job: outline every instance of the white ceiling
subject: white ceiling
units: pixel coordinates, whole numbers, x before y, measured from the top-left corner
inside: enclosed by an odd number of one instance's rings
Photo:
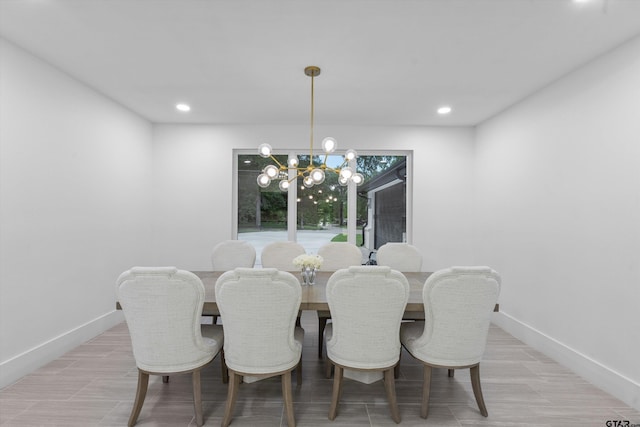
[[[315,124],[440,125],[476,125],[596,57],[640,34],[640,0],[592,0],[584,4],[567,0],[123,0],[0,0],[0,35],[155,123],[240,123],[309,124],[310,78],[302,73],[306,65],[319,65],[323,71],[315,81]],[[434,110],[441,104],[451,104],[455,110],[448,116],[438,116]],[[181,101],[191,104],[193,110],[188,114],[176,112],[174,104]]]

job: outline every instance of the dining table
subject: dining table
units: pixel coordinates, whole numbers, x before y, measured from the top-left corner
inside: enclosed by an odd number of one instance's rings
[[[314,285],[302,285],[302,294],[300,310],[325,311],[329,311],[329,308],[326,297],[326,285],[333,272],[319,270],[316,274]],[[410,292],[407,304],[405,308],[404,319],[424,319],[424,306],[422,292],[426,280],[433,272],[403,272],[410,286]],[[224,272],[222,271],[193,271],[194,274],[200,278],[204,285],[205,289],[205,300],[203,310],[203,315],[219,315],[215,297],[215,284],[217,280]],[[302,282],[300,271],[290,272]],[[497,303],[493,311],[499,311],[499,306]]]

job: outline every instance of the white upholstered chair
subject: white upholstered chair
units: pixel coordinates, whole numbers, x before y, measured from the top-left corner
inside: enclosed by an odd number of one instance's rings
[[[117,299],[124,313],[131,337],[133,352],[138,370],[138,384],[134,405],[128,423],[129,427],[135,424],[142,408],[148,387],[149,375],[163,375],[163,382],[168,382],[168,375],[179,373],[191,373],[196,424],[200,427],[203,423],[201,395],[200,370],[215,358],[223,347],[223,331],[221,326],[213,325],[201,325],[200,320],[205,294],[204,286],[198,277],[187,271],[179,270],[174,267],[135,267],[121,274],[117,281],[116,288]],[[222,357],[223,379],[226,372]]]
[[[401,348],[399,334],[402,317],[409,297],[409,285],[406,278],[399,272],[383,266],[358,266],[336,271],[327,282],[326,295],[332,316],[332,323],[326,326],[327,350],[328,363],[335,366],[332,400],[328,418],[332,420],[336,417],[345,368],[369,372],[373,371],[384,372],[384,382],[393,420],[397,423],[401,422],[395,392],[394,367],[398,363]]]
[[[271,268],[255,269],[239,268],[225,273],[217,280],[215,288],[216,299],[225,329],[224,351],[229,373],[228,392],[224,418],[222,423],[223,427],[228,426],[231,421],[239,387],[242,377],[247,376],[264,378],[281,375],[283,397],[288,425],[295,426],[291,380],[291,371],[297,368],[297,382],[301,385],[301,357],[304,332],[301,328],[295,326],[297,314],[300,307],[302,290],[299,280],[290,273]]]
[[[321,269],[325,271],[335,271],[353,266],[362,265],[362,252],[356,245],[345,242],[330,242],[321,246],[318,250],[318,255],[323,258],[323,263]]]
[[[376,256],[377,265],[388,266],[396,270],[403,272],[420,272],[422,268],[423,257],[418,248],[410,244],[404,243],[389,242],[381,246],[378,250]],[[424,313],[420,312],[413,312],[409,313],[405,313],[404,320],[424,320]]]
[[[245,267],[250,268],[254,266],[256,258],[256,252],[254,247],[248,242],[240,240],[227,240],[219,243],[214,247],[211,255],[212,267],[214,271],[225,271],[232,270],[239,267]],[[212,317],[212,323],[216,325],[218,316],[216,313],[206,313],[205,317]]]
[[[326,271],[335,271],[353,266],[357,266],[362,265],[362,253],[356,245],[345,242],[330,242],[325,244],[318,249],[318,255],[323,258],[323,262],[321,270]],[[327,323],[331,316],[329,311],[317,311],[319,332],[318,341],[318,357],[322,359],[323,347],[323,333]]]
[[[292,241],[278,241],[267,244],[263,249],[261,255],[261,263],[263,268],[275,268],[284,271],[292,271],[296,269],[293,263],[293,259],[299,255],[306,253],[304,247],[297,243]]]
[[[481,389],[479,370],[479,365],[485,350],[491,316],[500,293],[501,281],[499,274],[488,267],[454,267],[435,272],[426,280],[423,290],[423,296],[425,311],[425,321],[404,323],[401,328],[401,342],[409,353],[424,364],[424,377],[421,416],[426,419],[428,412],[432,368],[448,368],[451,376],[453,369],[470,368],[471,382],[475,398],[482,415],[488,416]]]
[[[396,270],[403,272],[420,272],[422,267],[423,257],[417,247],[406,243],[389,242],[380,247],[377,252],[376,257],[377,265],[388,266]]]
[[[241,267],[245,267],[249,268],[254,266],[256,258],[256,252],[254,247],[248,242],[240,240],[227,240],[219,243],[213,249],[211,257],[212,265],[214,271],[226,271]]]

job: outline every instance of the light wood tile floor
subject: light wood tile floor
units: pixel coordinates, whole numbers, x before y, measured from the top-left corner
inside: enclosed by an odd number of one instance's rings
[[[486,353],[481,366],[481,378],[489,418],[480,416],[472,393],[468,370],[457,371],[454,378],[448,378],[445,370],[434,370],[429,418],[425,421],[419,417],[423,368],[403,351],[400,378],[395,382],[403,426],[605,426],[607,420],[624,420],[640,425],[640,412],[629,407],[496,327],[492,326]],[[0,391],[0,426],[126,426],[136,389],[137,373],[126,325],[122,323]],[[294,381],[294,404],[297,426],[392,426],[383,385],[379,382],[369,385],[346,380],[337,418],[332,422],[327,419],[333,380],[324,379],[324,363],[317,358],[317,319],[314,312],[304,312],[301,322],[306,331],[303,355],[303,384],[298,387]],[[194,426],[190,375],[172,376],[169,384],[163,384],[160,377],[151,377],[148,393],[137,426]],[[285,426],[279,378],[241,385],[232,426]],[[220,426],[226,397],[226,386],[221,381],[219,359],[202,371],[204,425]]]

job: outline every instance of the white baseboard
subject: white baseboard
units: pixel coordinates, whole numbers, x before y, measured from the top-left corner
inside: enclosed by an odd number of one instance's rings
[[[123,321],[124,317],[121,311],[114,311],[104,315],[35,347],[1,363],[0,364],[0,388],[3,388],[14,383],[21,378],[61,356],[79,345],[84,343],[119,323]]]
[[[503,312],[493,314],[493,323],[531,347],[539,351],[611,395],[619,399],[636,410],[640,410],[640,385],[632,380],[577,351]]]

